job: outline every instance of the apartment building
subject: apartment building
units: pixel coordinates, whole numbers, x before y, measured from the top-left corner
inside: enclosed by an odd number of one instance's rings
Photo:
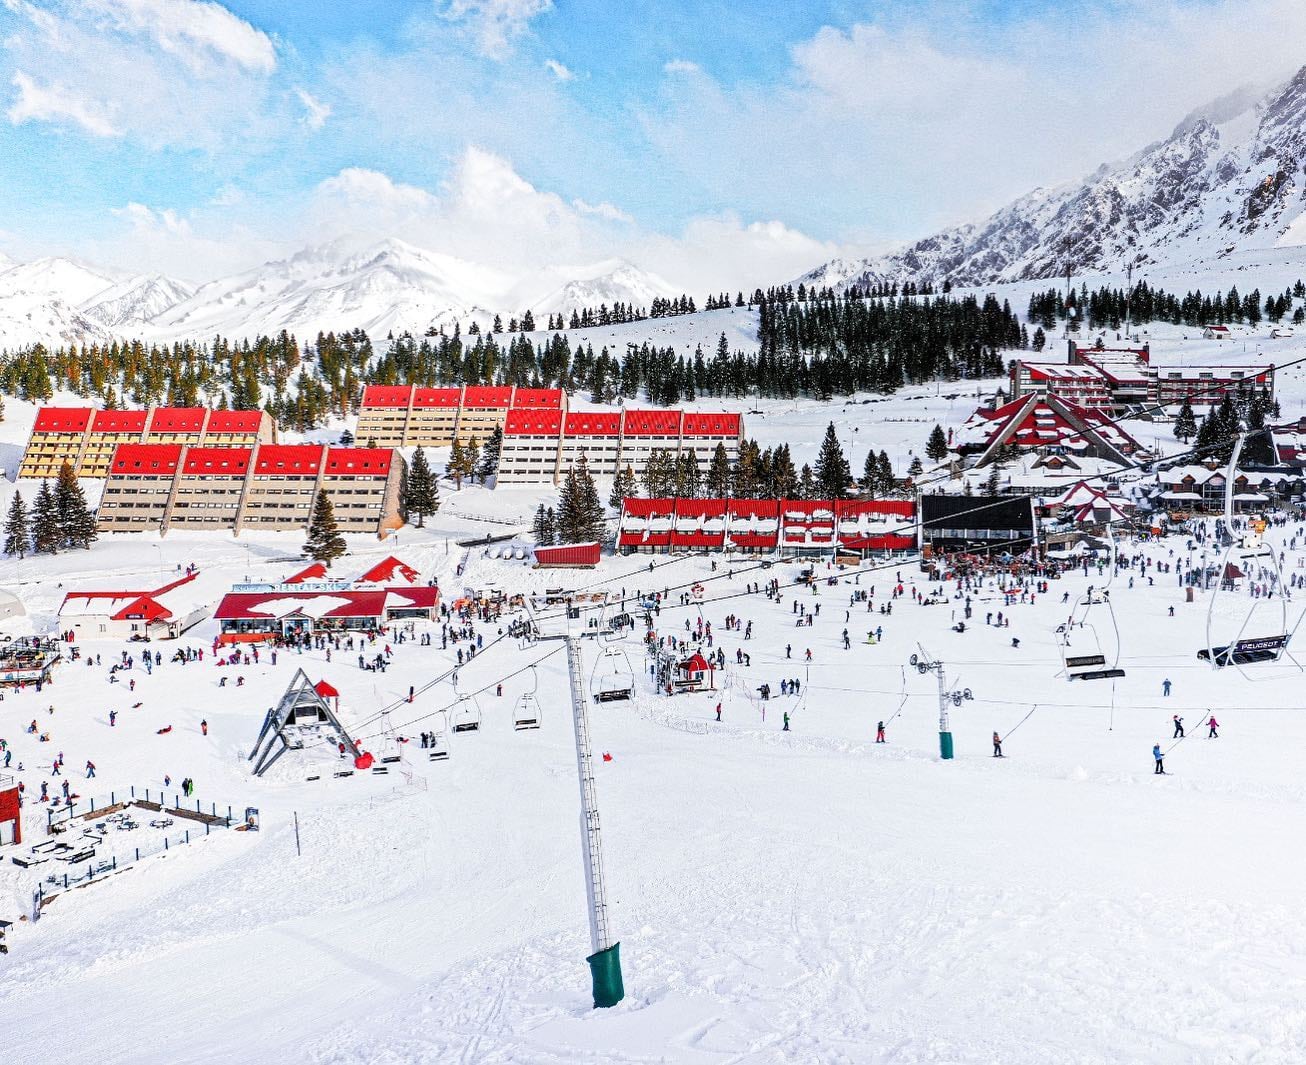
[[[372,385],[364,388],[359,412],[356,438],[358,442],[383,447],[450,447],[456,438],[464,443],[482,442],[498,428],[503,428],[510,412],[521,410],[566,413],[567,395],[560,389],[533,389],[510,386],[486,386],[436,387]]]
[[[742,415],[731,413],[693,413],[674,410],[575,411],[563,415],[557,412],[516,409],[506,419],[497,480],[497,486],[548,484],[560,482],[584,454],[591,475],[609,477],[628,467],[641,477],[654,451],[663,450],[675,456],[692,451],[704,473],[718,445],[724,445],[729,460],[736,461],[744,434]]]
[[[98,410],[90,408],[43,407],[38,412],[19,469],[19,477],[48,478],[57,476],[63,463],[69,463],[79,477],[105,478],[117,447],[126,444],[145,444],[248,448],[275,440],[277,426],[264,411],[223,411],[204,408],[158,408],[131,410]]]
[[[368,533],[382,537],[403,525],[399,513],[399,489],[404,460],[393,449],[338,448],[321,445],[260,444],[249,449],[169,444],[121,444],[111,461],[98,514],[98,527],[103,531],[168,531],[174,528],[241,532],[245,530],[306,531],[318,489],[327,491],[341,532]]]

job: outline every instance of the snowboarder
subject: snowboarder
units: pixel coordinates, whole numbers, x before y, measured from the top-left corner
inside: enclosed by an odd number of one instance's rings
[[[994,731],[992,738],[993,748],[993,757],[999,758],[1004,757],[1002,750],[1002,741],[998,732]]]
[[[1155,763],[1154,775],[1166,775],[1163,764],[1163,754],[1158,742],[1153,748],[1153,756]]]
[[[1172,738],[1183,738],[1185,734],[1183,726],[1183,718],[1177,714],[1173,716],[1174,730]]]
[[[886,742],[885,733],[885,725],[882,720],[877,722],[877,729],[875,742],[878,744]]]
[[[1208,734],[1208,738],[1218,738],[1218,723],[1212,714],[1208,719],[1209,730]]]
[[[1163,681],[1163,697],[1170,697],[1172,684],[1168,678]]]

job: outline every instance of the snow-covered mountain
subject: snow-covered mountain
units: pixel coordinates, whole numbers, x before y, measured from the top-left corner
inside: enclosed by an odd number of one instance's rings
[[[531,306],[534,316],[562,313],[567,316],[574,310],[599,307],[605,305],[610,308],[619,303],[646,310],[655,298],[669,298],[680,294],[666,281],[657,275],[642,270],[622,259],[597,264],[589,270],[574,277]]]
[[[155,274],[130,277],[98,293],[80,307],[83,316],[115,332],[139,332],[156,317],[193,294],[193,286]]]
[[[40,342],[47,344],[81,343],[107,339],[109,335],[100,322],[82,313],[80,307],[86,301],[122,280],[121,276],[66,258],[43,258],[28,263],[0,265],[0,349],[27,346]]]
[[[837,287],[905,279],[973,285],[1062,276],[1068,264],[1078,274],[1117,271],[1131,263],[1139,267],[1192,262],[1215,263],[1236,252],[1306,244],[1306,66],[1289,81],[1267,94],[1234,93],[1187,116],[1167,138],[1114,165],[1104,165],[1082,182],[1029,192],[982,222],[947,229],[896,252],[870,259],[830,261],[794,282]]]

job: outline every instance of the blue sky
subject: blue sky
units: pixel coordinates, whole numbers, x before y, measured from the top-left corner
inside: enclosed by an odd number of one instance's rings
[[[1295,0],[1071,0],[755,3],[569,0],[331,0],[0,0],[0,184],[12,209],[0,217],[0,249],[19,259],[54,251],[203,280],[345,233],[401,237],[502,271],[620,256],[700,285],[720,275],[722,286],[782,279],[832,255],[877,249],[989,211],[1036,185],[1072,179],[1167,132],[1187,110],[1247,81],[1283,76],[1306,59],[1292,42],[1306,39],[1306,14]]]

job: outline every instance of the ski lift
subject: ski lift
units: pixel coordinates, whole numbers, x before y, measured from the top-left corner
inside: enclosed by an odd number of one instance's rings
[[[1117,570],[1117,548],[1111,524],[1107,523],[1107,534],[1110,551],[1109,570],[1106,585],[1100,589],[1092,589],[1077,600],[1066,623],[1062,626],[1058,643],[1063,665],[1062,673],[1068,681],[1110,679],[1126,676],[1125,670],[1119,666],[1121,643],[1118,621],[1109,595]],[[1083,654],[1071,654],[1072,636],[1077,632],[1090,636],[1096,649]]]
[[[466,732],[478,731],[481,726],[482,715],[480,705],[473,694],[460,694],[452,712],[452,732],[456,734]],[[458,681],[456,673],[454,679],[454,687],[457,692]]]
[[[537,729],[541,727],[542,714],[540,705],[536,695],[538,687],[538,679],[535,669],[532,667],[532,689],[520,697],[515,707],[514,714],[514,730],[519,731]]]
[[[595,701],[600,703],[630,700],[634,695],[634,672],[628,657],[624,651],[612,645],[604,649],[597,659],[591,679],[591,694]]]
[[[447,712],[441,711],[437,717],[439,728],[432,732],[431,741],[427,749],[428,760],[433,762],[448,760],[450,753],[448,738],[448,729]]]
[[[1277,554],[1263,539],[1268,523],[1261,517],[1251,519],[1242,535],[1235,534],[1233,496],[1238,463],[1245,440],[1245,434],[1238,434],[1225,475],[1225,505],[1222,517],[1225,543],[1216,585],[1209,600],[1206,623],[1206,645],[1197,652],[1198,659],[1209,662],[1217,669],[1233,665],[1246,680],[1270,679],[1269,675],[1246,671],[1245,666],[1277,662],[1286,656],[1299,671],[1303,668],[1286,650],[1301,619],[1290,630],[1288,626],[1288,592]],[[1232,597],[1237,581],[1243,578],[1252,564],[1272,570],[1277,594],[1272,597],[1253,599],[1233,638],[1217,644],[1216,603],[1225,600],[1237,603]],[[1245,635],[1259,611],[1262,624],[1271,627],[1271,635],[1249,637]]]

